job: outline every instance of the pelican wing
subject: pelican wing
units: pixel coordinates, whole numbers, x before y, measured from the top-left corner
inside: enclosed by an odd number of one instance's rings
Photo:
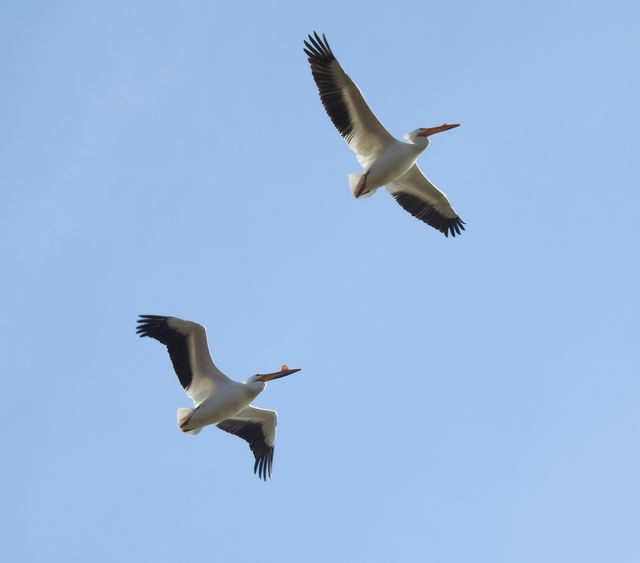
[[[218,427],[227,432],[235,435],[248,442],[255,458],[254,471],[262,479],[270,478],[272,467],[276,433],[277,415],[275,411],[257,408],[249,405],[232,417],[217,424]]]
[[[209,352],[206,335],[206,330],[204,326],[190,321],[172,317],[153,315],[140,315],[136,332],[142,337],[146,336],[156,339],[167,347],[174,369],[182,386],[193,401],[196,406],[213,394],[218,386],[230,381],[214,364]]]
[[[407,211],[417,218],[438,230],[447,236],[450,234],[454,237],[461,234],[461,230],[465,230],[464,223],[457,214],[450,204],[445,194],[429,181],[416,163],[406,173],[393,182],[387,184],[387,188],[396,201]]]
[[[304,41],[306,47],[304,50],[308,57],[313,77],[317,85],[322,103],[333,123],[355,153],[360,164],[366,168],[383,153],[387,145],[395,141],[394,137],[386,130],[369,107],[358,87],[344,71],[332,52],[325,36],[320,37],[314,31],[314,36],[308,35],[309,41]]]

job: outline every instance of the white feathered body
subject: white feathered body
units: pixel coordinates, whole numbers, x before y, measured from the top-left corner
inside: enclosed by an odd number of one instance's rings
[[[418,145],[411,143],[405,143],[400,141],[396,141],[390,145],[380,157],[374,161],[367,171],[367,187],[370,189],[375,189],[384,185],[400,177],[414,165],[418,156],[427,147]]]
[[[389,143],[383,153],[370,164],[363,173],[349,174],[349,183],[352,193],[367,197],[371,196],[378,188],[386,185],[403,176],[416,162],[417,158],[425,149],[428,143],[417,144],[402,142],[394,139],[393,142]]]
[[[230,381],[225,385],[218,389],[215,394],[206,399],[194,409],[180,409],[178,415],[178,421],[179,425],[182,413],[182,420],[190,415],[188,423],[182,430],[191,430],[220,422],[232,417],[250,404],[253,399],[264,389],[264,384],[256,382],[250,383],[241,383]]]

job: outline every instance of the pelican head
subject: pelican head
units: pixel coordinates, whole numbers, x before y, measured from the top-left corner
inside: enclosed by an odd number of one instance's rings
[[[267,382],[290,375],[299,371],[301,371],[301,368],[291,369],[286,365],[282,365],[279,371],[263,374],[257,374],[249,378],[246,383],[255,383],[257,382],[262,383],[262,387]]]
[[[415,144],[419,145],[428,146],[429,142],[429,137],[434,134],[448,130],[459,126],[461,124],[446,124],[446,123],[439,126],[428,128],[419,128],[405,135],[405,139]]]

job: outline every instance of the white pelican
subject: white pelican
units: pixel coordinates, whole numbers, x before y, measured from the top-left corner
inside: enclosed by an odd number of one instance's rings
[[[416,159],[429,145],[429,136],[458,126],[459,124],[445,124],[435,127],[417,129],[405,135],[406,143],[397,140],[386,130],[369,107],[358,87],[345,72],[334,56],[325,36],[320,37],[315,31],[314,36],[308,35],[309,41],[304,42],[313,77],[319,90],[321,101],[333,123],[355,153],[365,172],[349,174],[349,185],[356,198],[373,195],[377,188],[385,186],[398,203],[412,215],[445,234],[454,236],[464,230],[464,223],[453,209],[444,193],[438,190],[425,176],[416,163]]]
[[[257,408],[249,403],[264,390],[266,382],[298,372],[301,369],[290,369],[284,364],[278,372],[254,375],[243,382],[237,382],[228,378],[214,365],[208,349],[205,327],[197,323],[173,317],[153,315],[140,315],[136,332],[142,337],[146,336],[156,339],[167,347],[174,369],[182,386],[193,401],[195,408],[178,408],[177,413],[178,426],[183,432],[193,435],[198,434],[204,426],[212,424],[247,441],[255,457],[254,472],[261,478],[271,477],[276,431],[277,415],[275,411]]]

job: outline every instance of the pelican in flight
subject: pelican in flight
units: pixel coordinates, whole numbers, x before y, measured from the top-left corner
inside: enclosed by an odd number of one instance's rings
[[[243,382],[237,382],[227,377],[215,366],[209,353],[205,327],[194,322],[173,317],[153,315],[140,315],[136,332],[141,336],[154,338],[166,346],[175,371],[181,384],[194,403],[194,408],[178,408],[177,413],[177,424],[184,433],[196,435],[207,425],[216,424],[218,428],[235,435],[248,442],[255,458],[254,473],[264,480],[271,474],[276,433],[277,415],[276,411],[257,408],[249,403],[264,390],[267,382],[298,372],[301,369],[289,369],[285,364],[276,372],[251,376]]]
[[[395,139],[383,126],[369,107],[358,87],[345,72],[335,57],[325,36],[320,37],[315,31],[314,36],[308,35],[309,41],[304,41],[306,54],[324,107],[333,123],[355,154],[364,172],[349,174],[349,185],[356,198],[372,195],[380,186],[385,186],[398,203],[412,215],[445,234],[454,236],[464,230],[464,223],[453,209],[445,195],[428,180],[416,163],[416,158],[429,146],[431,135],[460,126],[457,124],[445,124],[434,127],[417,129],[405,135],[406,143]]]

